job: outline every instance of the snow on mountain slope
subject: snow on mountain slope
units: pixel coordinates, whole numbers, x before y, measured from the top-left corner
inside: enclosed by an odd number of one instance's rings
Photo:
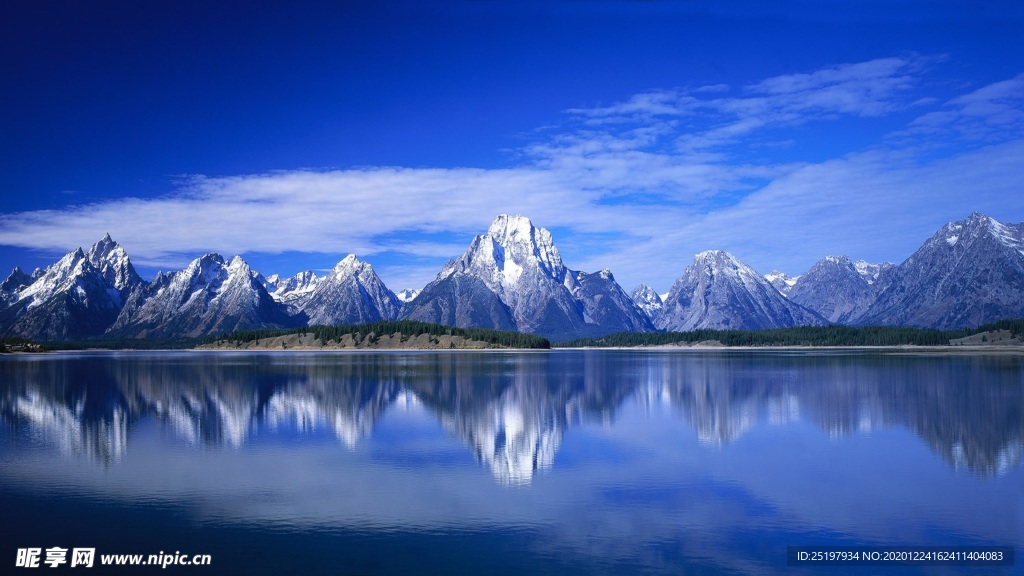
[[[728,253],[720,250],[697,253],[694,261],[674,284],[666,300],[661,314],[655,323],[658,328],[669,331],[683,331],[703,328],[722,329],[764,329],[803,325],[819,325],[825,323],[818,315],[788,300],[763,277]]]
[[[4,306],[0,312],[0,327],[3,333],[38,339],[60,339],[83,338],[102,334],[117,317],[129,292],[142,283],[123,248],[107,235],[86,253],[80,248],[69,253],[52,265],[27,277],[20,269],[8,277],[2,297]]]
[[[168,274],[161,274],[143,290],[135,291],[111,330],[115,334],[128,337],[195,337],[229,332],[242,329],[279,328],[291,325],[292,321],[273,300],[245,262],[238,255],[228,264],[219,254],[211,253],[194,260],[183,270]]]
[[[358,259],[354,254],[350,254],[336,265],[331,272],[316,282],[305,301],[299,309],[305,316],[309,324],[323,324],[330,325],[353,324],[397,319],[402,304],[392,291],[386,287],[369,264]]]
[[[630,297],[633,301],[648,317],[653,322],[661,312],[663,305],[663,299],[654,289],[645,284],[640,284],[631,292]]]
[[[472,326],[507,329],[506,316],[510,316],[515,329],[559,339],[600,334],[622,329],[622,320],[632,315],[635,322],[643,325],[645,320],[629,299],[610,298],[607,305],[621,308],[601,315],[610,321],[605,326],[587,314],[588,305],[595,310],[576,273],[565,266],[549,232],[543,228],[537,228],[524,216],[498,215],[485,234],[476,236],[462,257],[446,264],[436,278],[402,313],[403,318],[442,323],[456,322],[458,326]]]
[[[1004,224],[980,213],[975,213],[964,220],[948,223],[904,262],[885,274],[885,285],[860,323],[871,324],[903,325],[943,329],[972,327],[1002,319],[1024,317],[1024,224]]]

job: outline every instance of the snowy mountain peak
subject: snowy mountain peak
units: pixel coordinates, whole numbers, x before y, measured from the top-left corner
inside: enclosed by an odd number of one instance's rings
[[[349,254],[335,265],[330,274],[318,279],[311,273],[301,292],[295,292],[290,305],[306,314],[310,324],[351,324],[395,319],[401,308],[401,303],[392,291],[386,287],[369,264],[358,259],[355,254]]]
[[[631,298],[639,303],[642,302],[650,302],[659,304],[663,301],[661,297],[653,288],[646,284],[639,284],[631,293]]]
[[[109,284],[123,296],[133,288],[143,282],[131,263],[126,250],[107,233],[100,241],[93,245],[87,256],[90,264],[98,270],[103,277],[105,282]]]
[[[722,250],[706,250],[695,255],[693,266],[707,276],[724,275],[740,279],[744,284],[753,285],[766,281],[751,268],[740,261],[730,253]]]
[[[34,280],[31,276],[23,272],[20,267],[16,266],[0,286],[0,291],[8,293],[14,292],[14,291],[30,284]]]
[[[3,283],[4,290],[0,297],[6,307],[10,307],[9,325],[3,328],[11,333],[33,338],[56,339],[90,336],[101,333],[113,320],[122,304],[122,295],[103,274],[111,271],[107,262],[101,262],[102,266],[94,266],[81,248],[77,248],[39,274],[26,278],[24,274],[13,274]]]
[[[782,295],[787,295],[800,278],[799,276],[791,277],[787,274],[778,270],[774,270],[771,272],[764,275],[764,278],[778,290]]]
[[[711,269],[734,269],[747,268],[747,266],[741,262],[730,253],[723,250],[705,250],[695,255],[694,260],[694,264],[701,265]]]
[[[359,262],[360,262],[355,254],[350,253],[344,258],[336,264],[335,268],[346,267],[351,266]]]
[[[438,277],[438,281],[457,273],[468,274],[481,280],[492,291],[513,308],[517,308],[518,293],[534,289],[543,278],[551,279],[573,292],[579,288],[577,279],[564,265],[547,229],[535,227],[529,219],[523,216],[499,215],[491,224],[486,234],[476,236],[462,257],[445,265]]]
[[[850,259],[846,256],[839,256],[827,255],[822,261],[832,264],[844,266],[848,264],[852,265]]]
[[[695,255],[695,260],[705,261],[712,260],[717,260],[723,257],[727,257],[732,258],[731,254],[723,250],[706,250],[700,252]]]
[[[410,302],[418,296],[422,290],[416,289],[407,288],[399,291],[396,294],[397,297],[401,302],[406,303]]]
[[[876,264],[868,262],[864,260],[858,260],[852,264],[858,273],[869,285],[874,284],[882,273],[894,267],[894,265],[888,262],[884,262]]]
[[[29,308],[34,307],[59,292],[68,290],[75,284],[76,280],[89,274],[93,269],[81,248],[77,248],[63,257],[54,264],[50,266],[33,282],[18,294],[18,300],[29,300]]]
[[[434,281],[426,286],[421,294],[404,308],[402,318],[466,326],[478,326],[507,330],[512,329],[544,335],[555,339],[630,330],[648,331],[654,328],[607,271],[590,274],[576,273],[565,266],[549,232],[536,226],[525,216],[498,215],[484,234],[476,236],[460,258],[445,265]]]
[[[370,267],[370,265],[358,259],[355,254],[349,254],[336,264],[331,272],[336,278],[340,280],[346,277],[360,274],[365,268]]]
[[[652,321],[656,319],[663,307],[663,298],[651,287],[645,284],[641,284],[635,288],[630,294],[631,299]]]
[[[240,256],[235,256],[228,264],[220,254],[209,253],[192,261],[181,271],[160,275],[143,289],[134,291],[109,331],[131,337],[144,337],[197,336],[228,332],[240,329],[281,328],[290,321],[268,294],[260,278]]]
[[[936,234],[936,238],[943,238],[946,244],[954,246],[965,241],[970,241],[985,236],[991,236],[1005,246],[1019,250],[1024,246],[1024,240],[1021,229],[1017,226],[1004,224],[991,217],[975,212],[965,219],[960,221],[948,223]]]
[[[491,224],[484,238],[494,243],[490,251],[499,267],[505,271],[504,278],[513,282],[518,279],[517,270],[527,266],[538,266],[553,277],[564,277],[565,268],[551,235],[545,228],[536,228],[527,217],[519,215],[513,216],[499,215]],[[483,241],[482,246],[488,245]]]
[[[248,271],[250,270],[248,265],[239,255],[235,255],[232,259],[229,265],[229,270],[236,270],[241,271],[243,270]]]
[[[700,252],[674,284],[655,323],[656,327],[666,330],[691,330],[701,328],[764,329],[800,325],[822,324],[822,319],[812,312],[790,302],[765,278],[727,252],[718,250]]]
[[[325,277],[325,280],[332,277],[336,281],[343,281],[350,278],[355,278],[360,283],[364,284],[380,282],[372,266],[368,263],[359,259],[355,254],[349,254],[335,265],[330,276]]]
[[[223,257],[216,253],[209,253],[193,260],[183,270],[172,274],[168,277],[172,285],[180,286],[184,289],[189,286],[197,287],[219,283],[227,278],[226,263]]]
[[[489,227],[486,234],[503,245],[508,245],[510,241],[530,241],[536,229],[533,225],[529,218],[521,215],[510,216],[505,214],[501,214],[496,217]]]
[[[120,246],[112,239],[109,233],[106,233],[100,241],[93,245],[90,255],[97,254],[101,254],[105,255]]]

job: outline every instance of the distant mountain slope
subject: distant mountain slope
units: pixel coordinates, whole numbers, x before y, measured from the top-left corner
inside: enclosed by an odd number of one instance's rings
[[[888,273],[886,285],[865,315],[859,320],[860,324],[902,325],[945,329],[976,326],[1007,318],[1024,318],[1024,224],[1007,225],[979,213],[975,213],[966,219],[946,224],[908,259]]]
[[[803,325],[817,325],[825,323],[820,316],[788,300],[763,277],[728,253],[718,250],[700,252],[672,287],[655,324],[660,330],[683,331],[703,328],[755,330]]]
[[[789,291],[788,296],[790,300],[816,312],[831,323],[848,324],[856,323],[866,312],[876,296],[875,286],[859,271],[851,260],[845,256],[827,256],[798,278]]]
[[[576,293],[577,298],[583,304],[585,320],[600,327],[603,332],[647,332],[654,331],[654,327],[649,317],[619,285],[610,271],[606,269],[592,274],[579,272],[575,274],[580,286]]]
[[[663,301],[660,295],[652,288],[646,284],[640,284],[631,292],[630,297],[640,310],[644,312],[651,321],[653,323],[661,312],[663,307]]]

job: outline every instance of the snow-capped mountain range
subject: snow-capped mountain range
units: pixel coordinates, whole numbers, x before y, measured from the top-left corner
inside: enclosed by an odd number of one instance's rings
[[[964,220],[947,224],[902,264],[855,262],[844,256],[827,256],[798,277],[775,271],[762,276],[727,252],[712,249],[698,254],[664,296],[645,284],[626,294],[608,269],[592,273],[570,270],[564,263],[550,233],[523,216],[499,215],[484,234],[475,237],[462,257],[449,261],[427,287],[391,292],[369,264],[350,254],[323,277],[306,270],[290,278],[258,274],[239,256],[229,261],[213,253],[198,258],[178,272],[161,273],[149,283],[138,276],[124,248],[107,235],[87,252],[76,248],[52,265],[29,274],[17,267],[0,285],[0,335],[55,340],[101,337],[195,337],[240,329],[292,327],[313,324],[349,324],[392,319],[410,319],[467,327],[482,327],[530,332],[557,340],[625,331],[684,330],[703,328],[757,329],[833,323],[900,325],[946,329],[975,326],[1001,319],[1024,317],[1024,224],[1004,224],[976,212]]]

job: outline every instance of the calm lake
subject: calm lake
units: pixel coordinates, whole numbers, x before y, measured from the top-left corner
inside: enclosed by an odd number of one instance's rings
[[[1017,355],[954,355],[835,351],[559,351],[545,352],[227,353],[97,353],[3,356],[0,360],[0,573],[265,574],[389,575],[394,574],[1021,574],[1023,563],[998,568],[787,566],[787,546],[1011,546],[1024,551],[1024,357]],[[101,554],[210,555],[209,566],[99,566]],[[47,548],[95,548],[95,566],[46,565]],[[27,548],[42,548],[38,570],[15,567]]]

